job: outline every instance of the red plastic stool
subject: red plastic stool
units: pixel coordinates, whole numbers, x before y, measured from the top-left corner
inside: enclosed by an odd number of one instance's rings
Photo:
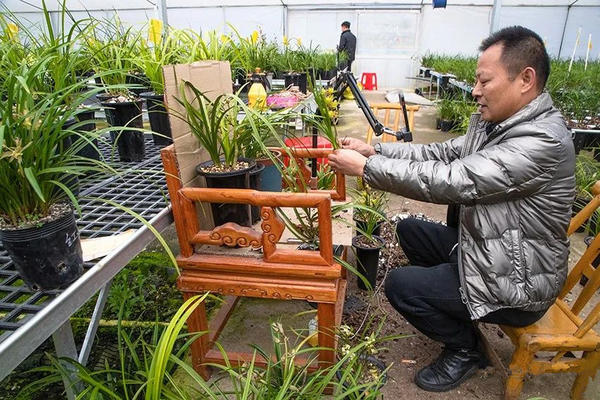
[[[313,136],[305,136],[307,137],[291,138],[285,139],[284,143],[287,147],[294,148],[313,148]],[[331,143],[324,138],[319,136],[317,139],[317,148],[332,148]],[[328,158],[317,158],[317,165],[318,167],[323,164],[328,164]],[[288,157],[284,156],[284,164],[286,167],[289,166],[289,161]]]
[[[377,81],[377,77],[376,73],[368,72],[363,72],[361,76],[361,83],[362,85],[365,90],[378,90]]]

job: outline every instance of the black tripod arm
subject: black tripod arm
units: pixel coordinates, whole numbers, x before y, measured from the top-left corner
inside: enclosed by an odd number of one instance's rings
[[[413,140],[412,136],[412,132],[405,129],[403,129],[399,131],[395,131],[389,128],[385,127],[384,126],[383,132],[381,133],[383,133],[395,136],[397,140],[402,140],[406,142],[410,142]]]
[[[361,109],[373,131],[376,136],[380,136],[384,133],[395,136],[399,140],[403,140],[407,142],[412,141],[412,134],[408,128],[408,124],[406,112],[406,108],[403,97],[401,102],[404,116],[407,127],[400,131],[394,131],[386,127],[380,122],[378,120],[361,92],[355,79],[351,72],[347,71],[342,71],[338,77],[339,81],[335,85],[340,99],[346,86],[349,87],[359,108]]]

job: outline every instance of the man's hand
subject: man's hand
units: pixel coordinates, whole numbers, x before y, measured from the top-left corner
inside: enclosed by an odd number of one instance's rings
[[[346,149],[339,149],[328,155],[329,164],[334,170],[339,171],[346,175],[353,176],[363,176],[363,171],[367,158],[354,150]]]
[[[373,146],[367,144],[359,139],[347,137],[341,140],[340,139],[340,143],[344,149],[354,150],[356,151],[365,157],[368,157],[376,154]]]

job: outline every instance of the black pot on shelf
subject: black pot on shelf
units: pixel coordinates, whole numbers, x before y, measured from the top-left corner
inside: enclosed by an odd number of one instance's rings
[[[363,235],[357,235],[352,240],[352,245],[356,251],[357,271],[363,275],[369,283],[372,289],[374,289],[376,285],[376,281],[379,257],[380,251],[384,244],[383,238],[374,235],[373,238],[377,243],[374,247],[368,247],[361,244],[364,237]],[[357,279],[358,287],[366,291],[367,287],[361,279]]]
[[[130,73],[126,75],[125,83],[129,85],[136,85],[127,89],[138,96],[142,93],[150,91],[150,81],[148,77],[144,74],[140,73]]]
[[[87,123],[79,127],[78,130],[85,132],[92,132],[96,130],[95,116],[95,112],[93,109],[77,113],[76,117],[79,122],[88,121]],[[101,156],[98,147],[98,142],[97,138],[94,138],[91,143],[86,144],[77,154],[80,156],[96,160],[100,160]]]
[[[83,272],[83,260],[79,234],[73,212],[69,211],[66,215],[37,227],[13,230],[0,230],[0,240],[7,251],[17,270],[27,285],[35,290],[47,290],[63,288],[78,278]]]
[[[284,74],[284,84],[285,88],[292,86],[298,86],[299,90],[303,93],[307,94],[307,73],[305,72],[299,73],[293,72]]]
[[[144,139],[144,135],[142,131],[127,129],[128,128],[136,128],[143,129],[142,110],[142,99],[135,99],[135,100],[118,103],[113,103],[105,100],[100,104],[104,107],[107,121],[111,126],[124,128],[111,131],[111,139],[116,142],[120,159],[123,162],[132,162],[143,161],[145,154]]]
[[[250,172],[250,188],[256,190],[260,190],[261,184],[262,175],[266,165],[260,163],[256,163],[255,167]],[[256,206],[251,206],[252,224],[254,224],[260,220],[260,207]]]
[[[585,147],[586,143],[586,135],[579,131],[574,131],[573,130],[572,135],[575,151],[576,154],[580,154],[578,153]]]
[[[229,172],[207,172],[203,169],[214,165],[213,161],[207,161],[200,164],[196,167],[196,172],[205,178],[207,187],[212,188],[224,188],[245,189],[250,188],[250,176],[251,172],[256,166],[255,160],[240,158],[239,161],[247,162],[249,166],[240,170]],[[252,225],[252,215],[250,205],[246,204],[212,203],[211,206],[215,226],[219,226],[229,222],[233,222],[239,225],[248,227]]]
[[[79,179],[77,175],[67,174],[62,174],[59,180],[62,183],[70,190],[75,197],[79,197],[80,187],[80,183]],[[62,141],[62,149],[59,149],[59,151],[66,151],[72,146],[74,142],[77,138],[75,135],[70,135]],[[70,118],[62,125],[64,130],[71,129],[76,122],[76,118]],[[58,192],[63,191],[58,186],[54,189]]]
[[[172,143],[172,137],[168,114],[165,107],[163,94],[157,94],[154,92],[145,92],[140,94],[141,97],[146,100],[148,115],[153,137],[154,144],[161,147],[167,146]]]
[[[248,77],[245,71],[241,69],[237,69],[234,74],[234,86],[238,89],[242,88],[241,89],[241,93],[246,93],[249,91],[250,85]]]

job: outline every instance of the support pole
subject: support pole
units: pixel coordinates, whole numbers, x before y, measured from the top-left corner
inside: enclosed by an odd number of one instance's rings
[[[69,318],[67,319],[63,325],[52,335],[57,357],[66,357],[76,361],[77,358],[77,351]],[[78,381],[77,374],[77,370],[73,365],[67,364],[66,367],[70,372],[69,376],[63,376],[63,383],[65,388],[67,400],[74,400],[78,394],[82,389],[81,385]]]
[[[158,11],[158,17],[163,23],[163,35],[167,36],[168,32],[168,11],[167,7],[166,0],[156,0],[156,4]]]
[[[502,4],[502,0],[494,0],[494,2],[492,12],[492,18],[490,28],[490,34],[498,30],[500,18],[500,13]]]

